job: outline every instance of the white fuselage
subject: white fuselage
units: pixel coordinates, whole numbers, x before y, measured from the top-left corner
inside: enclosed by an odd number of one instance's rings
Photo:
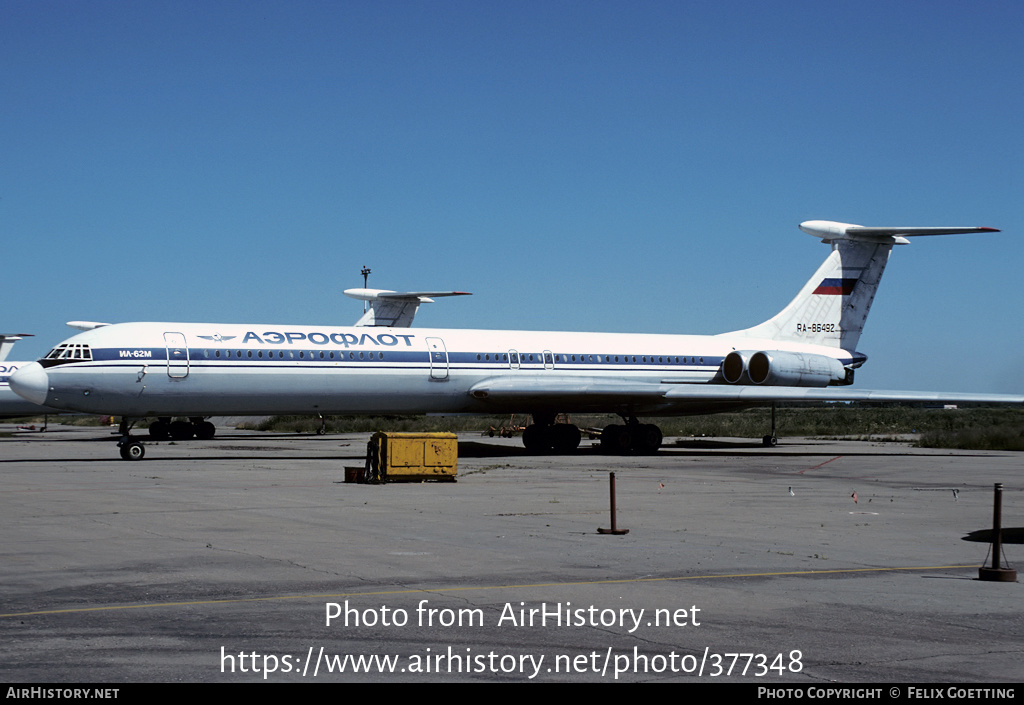
[[[688,384],[720,384],[723,358],[733,350],[783,350],[829,356],[845,365],[862,362],[864,356],[832,347],[761,340],[729,335],[711,336],[515,331],[177,323],[126,323],[95,329],[70,338],[61,345],[77,351],[66,360],[42,360],[42,367],[19,377],[18,392],[39,403],[71,410],[133,417],[289,414],[375,414],[541,412],[611,412],[635,415],[696,413],[720,409],[721,403],[668,400],[661,396],[614,399],[596,394],[496,397],[473,393],[480,383],[497,382],[541,389],[552,383],[560,390],[603,384],[640,385],[653,388]]]

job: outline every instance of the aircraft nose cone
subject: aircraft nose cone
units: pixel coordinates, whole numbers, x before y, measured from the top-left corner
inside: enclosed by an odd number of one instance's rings
[[[11,389],[20,396],[36,404],[44,405],[49,389],[48,376],[44,368],[38,362],[31,362],[19,368],[9,379]]]

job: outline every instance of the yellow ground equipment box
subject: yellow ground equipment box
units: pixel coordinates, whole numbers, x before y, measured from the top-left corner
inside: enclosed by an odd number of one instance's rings
[[[368,447],[364,482],[387,482],[432,480],[441,481],[455,481],[457,472],[457,435],[452,433],[399,433],[377,432],[371,438]]]

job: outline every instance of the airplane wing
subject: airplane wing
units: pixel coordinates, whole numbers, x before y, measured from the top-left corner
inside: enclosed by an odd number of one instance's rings
[[[420,304],[433,302],[433,298],[454,296],[471,295],[470,292],[452,291],[434,291],[402,292],[373,289],[348,289],[343,292],[346,296],[369,302],[368,310],[354,325],[358,327],[374,326],[379,327],[410,327]]]
[[[479,382],[470,389],[470,394],[476,399],[513,400],[527,399],[532,400],[575,398],[589,401],[597,398],[627,401],[632,399],[649,401],[664,398],[670,387],[664,384],[638,383],[582,377],[555,377],[522,375],[513,379],[499,377]]]
[[[682,383],[666,380],[660,383],[646,382],[616,382],[593,378],[565,378],[531,375],[513,378],[495,378],[477,383],[469,390],[472,397],[492,403],[502,410],[513,407],[517,409],[553,406],[579,411],[616,409],[625,413],[648,414],[698,413],[720,410],[723,405],[755,406],[784,401],[841,401],[1024,404],[1024,395],[887,390],[860,390],[843,386],[825,387],[801,387]]]
[[[861,390],[842,387],[809,388],[793,387],[758,387],[746,385],[691,385],[678,385],[666,393],[666,399],[705,399],[768,402],[777,401],[836,401],[973,403],[1024,404],[1024,395],[886,390]]]

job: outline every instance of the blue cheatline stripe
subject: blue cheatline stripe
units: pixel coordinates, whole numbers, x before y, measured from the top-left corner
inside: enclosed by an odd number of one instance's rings
[[[188,363],[194,365],[206,362],[246,362],[255,365],[270,363],[334,363],[429,362],[429,353],[425,351],[407,351],[295,350],[238,348],[226,349],[190,348]],[[613,366],[623,369],[650,369],[656,367],[671,369],[690,368],[705,369],[719,367],[724,358],[716,356],[672,355],[575,354],[576,360],[569,354],[559,353],[556,361],[546,363],[543,353],[527,353],[519,353],[519,366],[530,368],[554,364],[554,368],[602,368]],[[166,348],[147,348],[115,349],[93,349],[91,358],[95,361],[117,361],[131,364],[167,361]],[[482,369],[510,368],[510,361],[497,353],[448,352],[448,365],[468,365]],[[185,364],[185,359],[174,359],[181,364]],[[488,361],[487,354],[494,358]]]

